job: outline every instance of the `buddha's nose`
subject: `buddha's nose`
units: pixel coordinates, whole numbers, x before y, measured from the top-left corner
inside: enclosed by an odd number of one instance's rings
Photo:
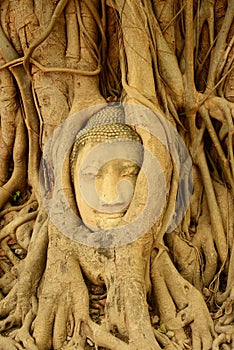
[[[106,174],[101,184],[97,188],[100,200],[100,203],[112,204],[118,200],[120,194],[118,192],[117,187],[117,183],[116,178],[112,175],[114,174]]]
[[[98,188],[99,202],[102,209],[106,211],[121,211],[126,208],[129,204],[132,197],[132,188],[131,184],[127,183],[129,181],[119,181],[119,178],[109,174],[105,176],[105,180],[102,183]]]

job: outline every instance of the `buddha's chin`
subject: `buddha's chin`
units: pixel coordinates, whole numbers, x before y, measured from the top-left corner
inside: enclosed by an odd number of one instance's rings
[[[89,222],[84,223],[93,231],[96,231],[100,229],[109,229],[121,226],[125,224],[126,224],[123,219],[124,213],[101,213],[97,213],[94,220],[93,219],[91,224],[91,222],[87,223]]]

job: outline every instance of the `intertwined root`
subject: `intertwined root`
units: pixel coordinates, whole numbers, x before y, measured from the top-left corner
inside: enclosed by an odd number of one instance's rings
[[[45,277],[42,283],[38,306],[35,314],[29,313],[25,319],[25,323],[33,321],[32,329],[23,327],[15,338],[22,341],[27,350],[36,349],[41,350],[52,349],[85,349],[86,339],[91,339],[94,344],[112,349],[148,349],[157,350],[162,346],[167,349],[183,349],[188,346],[189,342],[183,329],[189,324],[192,328],[192,348],[198,350],[202,349],[207,350],[211,348],[212,340],[214,335],[213,326],[209,313],[199,291],[182,278],[175,268],[166,252],[160,253],[154,260],[151,267],[151,277],[153,284],[153,293],[157,311],[160,317],[160,323],[165,325],[167,331],[172,331],[174,335],[171,340],[165,335],[160,335],[157,330],[152,327],[147,302],[147,294],[150,290],[150,285],[147,281],[147,276],[150,272],[148,263],[149,263],[152,240],[150,236],[146,236],[139,241],[127,246],[109,250],[109,253],[103,251],[97,254],[93,248],[83,247],[60,235],[52,225],[50,229],[50,239]],[[83,278],[79,261],[79,254],[81,258],[81,264],[86,271],[86,276],[94,278],[92,270],[95,260],[85,259],[90,253],[97,257],[104,262],[103,278],[99,278],[99,284],[105,282],[107,290],[107,297],[105,309],[105,318],[100,326],[95,324],[89,317],[89,301],[88,290]],[[127,342],[121,340],[111,334],[115,327]]]
[[[182,277],[175,268],[166,251],[163,251],[158,253],[152,264],[152,279],[154,291],[154,295],[156,302],[156,309],[158,310],[160,317],[160,322],[166,326],[166,328],[175,332],[175,339],[181,344],[185,345],[187,340],[183,328],[190,325],[192,333],[192,348],[197,350],[202,349],[210,349],[212,345],[212,340],[215,335],[213,327],[213,323],[206,305],[200,292]]]
[[[188,282],[184,280],[175,268],[166,251],[159,251],[154,259],[150,262],[151,253],[153,248],[153,238],[150,232],[132,244],[114,249],[100,250],[83,246],[63,236],[45,217],[43,213],[38,215],[32,240],[36,244],[32,245],[24,262],[18,281],[4,299],[0,302],[2,320],[0,324],[2,330],[11,329],[14,325],[19,328],[9,333],[10,337],[8,343],[9,349],[16,350],[26,349],[33,350],[85,349],[87,338],[94,344],[110,349],[120,349],[141,350],[146,349],[157,350],[162,347],[168,350],[173,349],[184,349],[191,345],[194,350],[210,350],[214,335],[213,325],[207,308],[200,292]],[[101,326],[94,323],[89,316],[89,293],[83,274],[93,283],[106,286],[107,296],[105,307],[105,316]],[[159,316],[160,324],[152,326],[147,296],[153,294],[154,313]],[[192,346],[185,332],[189,324],[192,334]],[[161,325],[165,326],[167,334],[161,334],[156,328]],[[123,341],[112,334],[117,329]],[[227,340],[229,332],[229,328],[224,332]],[[2,344],[8,341],[3,337]],[[40,260],[40,270],[38,265]]]
[[[87,336],[93,343],[112,349],[149,349],[156,350],[160,348],[155,339],[153,330],[151,326],[146,299],[146,291],[144,274],[146,265],[144,259],[143,244],[136,244],[129,248],[109,249],[109,253],[102,252],[98,254],[93,248],[83,247],[58,234],[53,226],[50,229],[50,241],[48,251],[47,265],[39,301],[37,313],[33,326],[33,337],[39,350],[64,348],[65,349],[84,349]],[[94,265],[98,266],[98,262],[89,260],[90,249],[100,259],[104,262],[102,280],[105,280],[107,289],[107,297],[105,309],[105,319],[102,326],[95,325],[89,316],[89,301],[88,290],[81,272],[79,260],[79,255],[83,254],[81,262],[86,271],[87,278],[93,278],[93,270]],[[115,325],[129,340],[129,344],[122,341],[111,334]]]

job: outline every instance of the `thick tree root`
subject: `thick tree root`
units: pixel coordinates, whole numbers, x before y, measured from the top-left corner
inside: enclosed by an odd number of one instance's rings
[[[55,228],[50,226],[50,241],[49,245],[45,278],[42,285],[42,291],[39,299],[38,310],[34,325],[33,337],[35,338],[35,342],[39,350],[54,349],[60,349],[67,340],[68,335],[72,338],[69,343],[81,348],[84,347],[85,339],[80,334],[80,327],[81,319],[89,319],[89,301],[87,288],[84,282],[77,259],[73,254],[73,251],[69,244],[64,244],[66,239],[57,235]]]
[[[176,342],[172,340],[170,340],[168,336],[162,333],[155,329],[154,330],[155,338],[156,338],[159,343],[159,344],[163,346],[163,349],[170,350],[177,350],[190,349],[190,346],[185,343],[181,345]]]
[[[35,310],[30,310],[26,316],[23,324],[22,327],[12,332],[11,336],[17,343],[18,344],[23,344],[24,348],[27,349],[34,350],[38,350],[37,346],[35,345],[34,340],[31,335],[30,332],[31,326],[33,321],[35,317]]]
[[[194,350],[206,349],[207,350],[211,348],[212,344],[212,339],[215,335],[212,321],[207,308],[200,292],[187,282],[182,277],[175,268],[170,259],[166,251],[162,251],[161,253],[159,252],[152,264],[152,270],[151,274],[156,298],[158,292],[165,297],[158,299],[158,308],[160,312],[160,318],[167,328],[176,332],[180,331],[179,341],[183,340],[181,332],[185,326],[190,325],[192,332],[192,346]]]
[[[104,278],[107,288],[106,315],[105,320],[107,326],[110,330],[112,325],[116,325],[120,333],[127,335],[129,339],[129,344],[140,350],[147,349],[155,350],[160,348],[155,339],[153,329],[151,325],[146,297],[147,293],[147,287],[150,288],[149,281],[149,252],[152,245],[152,236],[148,234],[130,245],[122,247],[115,248],[114,256],[106,261],[105,268],[105,276]]]
[[[147,274],[147,252],[152,244],[152,239],[151,235],[129,246],[116,249],[109,249],[102,257],[105,266],[103,278],[106,282],[107,290],[107,299],[105,309],[106,316],[102,326],[97,325],[89,318],[89,301],[88,290],[82,275],[79,262],[80,251],[93,251],[93,248],[83,247],[58,233],[56,228],[50,224],[50,238],[45,276],[42,285],[42,289],[39,299],[38,310],[33,326],[33,337],[38,350],[61,349],[84,349],[86,338],[91,339],[93,343],[110,349],[136,349],[143,350],[147,349],[156,350],[160,348],[156,341],[150,321],[146,299],[145,278]],[[89,253],[84,262],[84,257],[81,257],[82,265],[86,270],[87,278],[90,270],[92,275],[93,264],[97,266],[95,260],[89,259]],[[113,336],[110,332],[116,325],[129,339],[128,344]],[[118,303],[122,299],[122,306]]]
[[[29,212],[37,207],[32,202],[30,205],[26,205],[20,210],[20,214],[11,222],[7,224],[1,232],[1,238],[5,237],[1,244],[4,243],[5,253],[11,261],[15,265],[8,274],[2,277],[1,284],[8,280],[8,290],[3,286],[2,290],[8,295],[1,301],[0,306],[1,313],[0,330],[5,331],[14,327],[20,327],[32,306],[35,305],[36,299],[35,300],[36,290],[44,268],[43,259],[45,259],[45,253],[47,246],[47,230],[45,218],[42,212],[38,213],[37,211]],[[37,217],[36,223],[34,226],[34,232],[31,241],[36,241],[36,245],[31,246],[32,249],[29,249],[26,260],[21,261],[16,257],[6,243],[9,239],[8,235],[12,235],[14,231],[22,225],[35,219]],[[38,235],[39,230],[40,234]]]
[[[24,350],[24,347],[20,345],[20,344],[9,337],[6,337],[0,336],[0,349],[9,350]],[[32,347],[32,350],[36,350],[38,349],[33,349]]]
[[[128,345],[108,332],[102,327],[90,320],[85,320],[87,321],[82,321],[81,326],[81,330],[83,329],[84,334],[86,334],[86,338],[87,337],[92,340],[94,344],[113,350],[129,350],[133,349],[133,347],[129,345]]]

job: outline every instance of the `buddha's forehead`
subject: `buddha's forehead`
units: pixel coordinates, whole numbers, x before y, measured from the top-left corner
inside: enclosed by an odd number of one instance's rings
[[[86,166],[90,164],[101,166],[112,160],[124,160],[129,161],[135,163],[139,166],[143,165],[142,164],[143,158],[143,146],[138,142],[130,140],[111,140],[113,141],[108,141],[100,143],[88,142],[80,151],[77,158],[78,165]]]

